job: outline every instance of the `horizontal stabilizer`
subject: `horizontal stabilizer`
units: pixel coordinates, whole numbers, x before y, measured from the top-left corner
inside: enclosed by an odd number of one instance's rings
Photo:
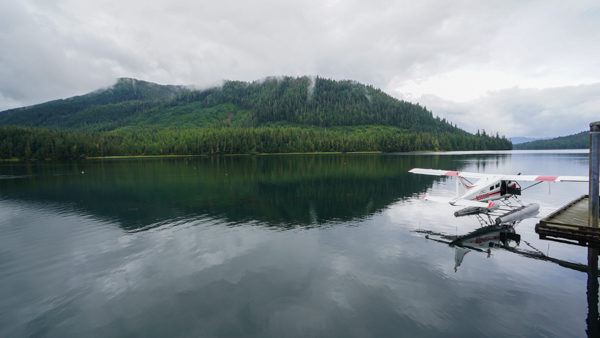
[[[424,200],[431,201],[441,203],[446,203],[455,206],[460,206],[477,207],[486,208],[490,207],[490,203],[487,203],[470,200],[462,199],[450,198],[438,196],[433,196],[425,195]]]
[[[496,208],[476,207],[466,207],[464,208],[459,210],[454,213],[455,218],[456,217],[460,217],[476,215],[484,214],[488,214]]]

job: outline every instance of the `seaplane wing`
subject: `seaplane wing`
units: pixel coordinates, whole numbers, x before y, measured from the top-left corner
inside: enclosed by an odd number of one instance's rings
[[[428,175],[440,176],[459,177],[477,179],[494,179],[499,180],[520,181],[543,182],[588,182],[588,176],[556,176],[534,175],[516,175],[494,174],[475,173],[471,172],[455,171],[415,168],[408,171],[412,173]]]

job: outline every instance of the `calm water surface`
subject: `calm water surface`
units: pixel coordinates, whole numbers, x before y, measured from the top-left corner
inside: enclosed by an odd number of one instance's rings
[[[111,336],[302,337],[472,336],[585,337],[588,313],[587,274],[547,261],[534,259],[502,249],[492,249],[491,254],[470,250],[458,262],[458,249],[426,238],[422,231],[458,235],[477,229],[475,219],[452,217],[453,208],[421,200],[422,193],[454,195],[454,181],[406,173],[413,167],[439,168],[496,173],[587,175],[587,153],[511,153],[472,154],[272,156],[89,161],[64,163],[0,164],[0,337],[42,336]],[[561,260],[587,264],[587,252],[585,248],[539,240],[534,231],[535,218],[516,226],[521,238],[519,249],[541,252]],[[586,184],[567,183],[532,187],[523,199],[542,204],[542,216],[587,191]]]

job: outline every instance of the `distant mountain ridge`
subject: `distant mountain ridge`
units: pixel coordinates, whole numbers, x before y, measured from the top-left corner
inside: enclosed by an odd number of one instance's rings
[[[513,145],[529,142],[535,141],[539,139],[540,138],[526,137],[511,137],[510,140],[511,141]]]
[[[529,142],[518,144],[513,144],[514,149],[525,150],[533,150],[540,149],[538,150],[551,149],[589,149],[589,133],[586,131],[584,131],[579,133],[571,135],[564,136],[548,139],[537,140]]]
[[[129,127],[151,126],[158,127],[214,127],[231,126],[254,127],[278,123],[324,127],[336,126],[381,125],[393,126],[414,131],[445,131],[463,133],[460,129],[442,119],[434,117],[432,113],[420,105],[398,100],[377,89],[351,81],[339,81],[304,76],[300,77],[269,78],[252,82],[226,81],[222,86],[201,90],[183,86],[163,85],[134,79],[122,78],[110,88],[99,90],[83,95],[0,112],[0,125],[8,125],[103,131]]]
[[[134,111],[149,105],[158,105],[162,102],[175,99],[179,95],[189,90],[185,86],[164,85],[128,78],[119,78],[115,84],[107,88],[96,90],[87,94],[60,99],[25,107],[11,109],[0,112],[0,125],[14,125],[18,126],[87,129],[95,129],[91,126],[100,124],[104,120],[118,120],[123,117],[114,112],[129,111]]]

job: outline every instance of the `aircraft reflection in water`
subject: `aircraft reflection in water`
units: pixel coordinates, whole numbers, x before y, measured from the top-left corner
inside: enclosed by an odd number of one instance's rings
[[[515,252],[521,241],[520,235],[516,233],[513,226],[501,225],[492,225],[483,227],[464,235],[457,236],[434,232],[426,230],[416,230],[416,232],[425,234],[425,238],[438,242],[447,244],[455,249],[455,272],[461,264],[465,256],[469,251],[474,251],[486,253],[490,257],[492,248],[497,248],[506,249]],[[528,252],[528,254],[541,254],[541,252]]]
[[[551,262],[567,268],[583,272],[588,272],[588,268],[586,265],[562,260],[549,256],[533,246],[528,241],[523,241],[529,249],[521,248],[521,236],[516,232],[514,225],[492,225],[479,228],[473,231],[463,235],[452,235],[420,229],[413,232],[424,234],[426,239],[446,244],[455,248],[455,272],[461,264],[465,256],[469,251],[474,251],[484,253],[491,257],[492,249],[504,250],[529,258]]]
[[[521,243],[521,237],[512,225],[491,225],[482,227],[464,235],[456,236],[425,230],[414,230],[418,233],[425,234],[426,239],[446,244],[455,248],[455,273],[461,265],[466,254],[471,251],[484,253],[491,257],[492,249],[505,250],[525,257],[554,263],[562,267],[585,273],[587,274],[587,295],[588,311],[586,321],[587,327],[586,332],[589,337],[600,337],[600,320],[598,308],[598,292],[599,288],[598,277],[598,257],[600,253],[598,248],[588,248],[588,265],[561,260],[547,255],[526,241],[522,241],[531,249],[524,249],[519,247]]]
[[[486,251],[489,258],[491,255],[491,248],[500,248],[509,249],[514,252],[521,242],[521,237],[515,230],[513,226],[493,225],[478,229],[468,234],[455,239],[451,244],[456,247],[455,254],[455,272],[461,264],[466,254],[471,250]]]

